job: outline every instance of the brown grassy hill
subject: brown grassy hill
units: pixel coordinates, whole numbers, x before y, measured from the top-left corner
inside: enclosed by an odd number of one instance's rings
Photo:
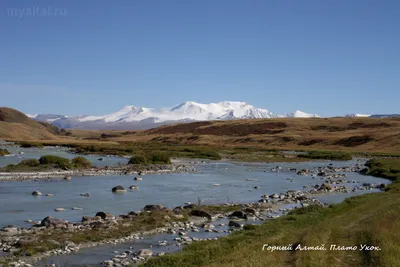
[[[247,146],[265,148],[294,149],[314,150],[321,149],[355,151],[395,152],[400,154],[400,118],[394,118],[279,118],[277,119],[260,119],[225,121],[199,122],[164,126],[144,131],[139,131],[133,134],[123,134],[107,140],[120,141],[148,141],[173,144],[182,144],[233,147]]]
[[[0,107],[0,139],[11,140],[49,140],[56,139],[56,136],[54,134],[55,128],[47,124],[43,124],[31,119],[21,112],[11,108],[4,107]]]

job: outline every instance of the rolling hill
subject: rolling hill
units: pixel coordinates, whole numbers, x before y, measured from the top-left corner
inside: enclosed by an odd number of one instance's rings
[[[9,140],[52,140],[57,138],[56,133],[57,135],[58,130],[55,126],[45,123],[38,122],[30,118],[23,113],[11,108],[4,107],[0,107],[0,139]]]

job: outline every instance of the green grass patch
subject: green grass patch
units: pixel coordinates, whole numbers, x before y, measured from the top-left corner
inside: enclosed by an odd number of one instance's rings
[[[38,148],[42,148],[45,146],[42,143],[38,142],[28,142],[22,141],[24,142],[16,142],[20,147],[25,148],[29,148],[33,147]]]
[[[1,149],[0,147],[0,156],[10,155],[8,154],[10,154],[8,150],[6,149]]]
[[[297,157],[303,158],[314,159],[333,160],[351,160],[353,155],[347,152],[333,151],[311,151],[304,154],[297,155],[299,156]]]
[[[373,159],[368,161],[365,165],[369,168],[366,174],[374,176],[381,177],[393,180],[400,180],[400,160],[398,159]]]
[[[35,159],[26,159],[17,164],[12,164],[5,166],[7,167],[0,168],[1,171],[12,172],[18,172],[39,171],[46,171],[56,169],[83,169],[92,167],[91,162],[85,158],[80,156],[76,157],[71,160],[57,156],[51,155],[44,155],[39,160]]]

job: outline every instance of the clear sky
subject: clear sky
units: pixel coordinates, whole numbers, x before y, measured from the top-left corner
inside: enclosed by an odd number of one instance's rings
[[[188,100],[206,103],[225,100],[244,101],[277,113],[284,113],[297,110],[328,116],[350,113],[400,113],[400,1],[339,0],[156,0],[84,1],[80,0],[58,1],[19,1],[1,0],[0,5],[0,106],[10,106],[27,113],[52,113],[70,115],[88,114],[97,115],[113,112],[125,105],[153,107],[168,107]]]

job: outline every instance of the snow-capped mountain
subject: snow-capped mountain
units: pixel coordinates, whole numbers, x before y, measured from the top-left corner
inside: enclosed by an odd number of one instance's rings
[[[151,128],[166,124],[170,124],[180,122],[219,120],[251,119],[256,118],[298,117],[301,118],[318,117],[318,115],[305,113],[301,111],[293,112],[283,116],[278,115],[267,110],[268,109],[257,108],[245,102],[226,101],[215,103],[204,104],[188,101],[181,104],[168,108],[157,109],[132,106],[126,106],[116,112],[101,116],[68,116],[52,114],[41,114],[27,115],[37,120],[49,122],[59,127],[64,128],[99,129],[144,129]]]
[[[90,116],[78,118],[80,122],[103,120],[106,122],[131,122],[140,121],[149,118],[155,118],[156,122],[187,120],[201,121],[208,120],[214,120],[226,118],[234,119],[249,118],[272,118],[277,116],[265,109],[260,109],[248,104],[244,102],[228,102],[228,101],[216,103],[204,104],[189,101],[170,108],[155,109],[132,106],[126,106],[117,112],[102,116]]]
[[[345,117],[369,117],[372,115],[362,114],[353,113],[351,114],[346,114]]]
[[[297,111],[289,113],[284,117],[302,118],[309,118],[320,117],[319,115],[315,114],[311,114],[307,113],[297,110]]]

